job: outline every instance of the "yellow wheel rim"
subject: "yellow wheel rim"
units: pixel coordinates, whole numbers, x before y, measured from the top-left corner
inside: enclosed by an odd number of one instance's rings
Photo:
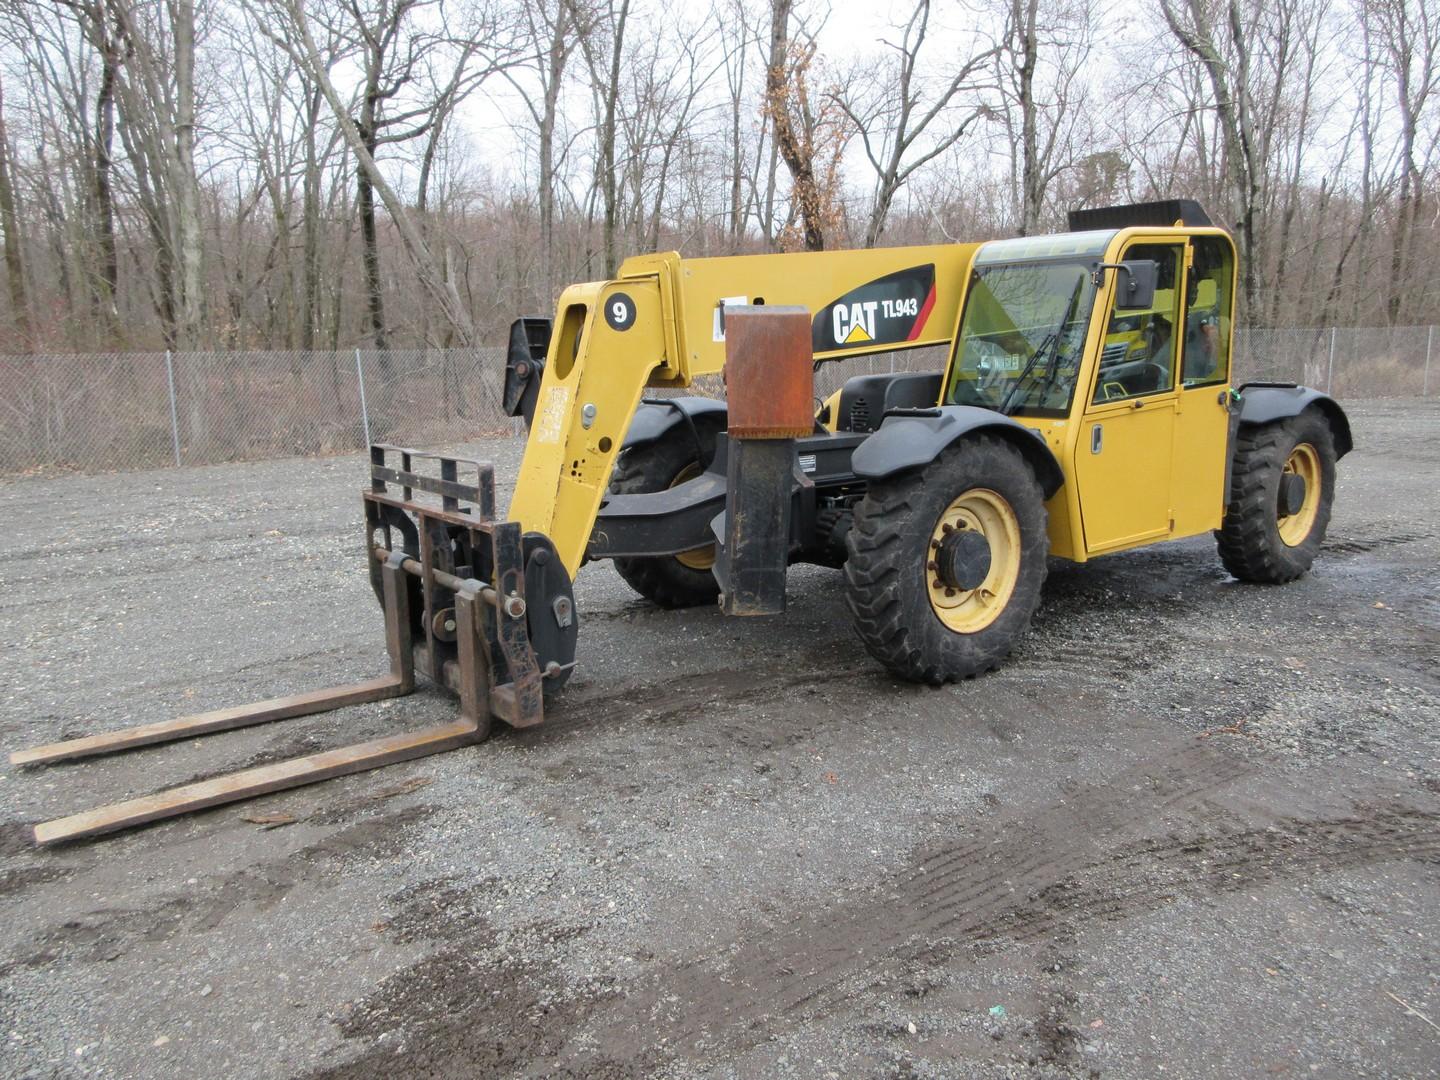
[[[1307,443],[1300,443],[1294,447],[1284,465],[1283,474],[1300,476],[1305,484],[1305,492],[1301,506],[1295,513],[1287,516],[1282,513],[1278,519],[1278,527],[1281,540],[1288,546],[1298,546],[1309,536],[1314,525],[1320,500],[1322,477],[1319,456],[1314,447]]]
[[[713,544],[679,553],[675,556],[676,560],[686,567],[696,570],[710,570],[715,562],[715,548]],[[678,473],[668,487],[673,488],[701,475],[702,470],[699,462],[689,464]]]
[[[942,623],[953,632],[969,634],[983,630],[996,620],[1009,603],[1020,574],[1021,536],[1019,522],[1008,501],[994,490],[976,488],[963,493],[948,506],[935,525],[927,550],[926,582],[931,606]],[[936,559],[944,539],[957,529],[979,532],[988,542],[991,558],[989,570],[980,585],[968,590],[950,587],[939,577]]]

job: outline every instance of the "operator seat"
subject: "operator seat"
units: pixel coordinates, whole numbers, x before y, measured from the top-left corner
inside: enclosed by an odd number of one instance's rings
[[[902,373],[853,376],[844,383],[838,404],[836,431],[871,432],[877,429],[885,413],[890,410],[905,408],[923,408],[935,406],[939,400],[942,372]]]

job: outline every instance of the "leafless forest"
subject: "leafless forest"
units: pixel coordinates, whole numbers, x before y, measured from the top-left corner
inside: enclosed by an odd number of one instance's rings
[[[630,253],[670,248],[697,255],[976,239],[1061,228],[1067,208],[1173,195],[1197,197],[1234,232],[1246,258],[1242,301],[1249,326],[1406,325],[1440,320],[1433,253],[1440,242],[1440,21],[1434,0],[1142,0],[1138,7],[1095,0],[921,0],[891,8],[842,0],[306,0],[0,0],[0,210],[7,286],[0,290],[0,351],[393,348],[497,343],[513,315],[547,310],[564,283],[606,276]]]

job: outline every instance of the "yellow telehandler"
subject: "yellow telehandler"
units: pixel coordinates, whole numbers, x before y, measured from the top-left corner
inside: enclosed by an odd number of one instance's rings
[[[663,253],[626,260],[615,279],[567,287],[553,319],[521,318],[512,326],[504,386],[504,407],[529,425],[525,453],[508,513],[498,517],[489,465],[388,446],[371,447],[370,485],[363,493],[369,572],[385,617],[390,674],[366,682],[52,744],[10,755],[17,765],[59,761],[322,711],[411,692],[419,673],[459,694],[460,717],[448,724],[218,777],[35,826],[40,844],[85,836],[479,741],[497,718],[519,728],[535,724],[574,668],[579,624],[571,583],[585,563],[608,558],[634,590],[664,608],[716,604],[729,615],[783,612],[787,565],[806,561],[843,569],[847,604],[863,647],[895,675],[936,685],[995,668],[1030,626],[1051,556],[1074,561],[1213,531],[1225,568],[1245,582],[1286,583],[1311,567],[1330,517],[1337,460],[1353,447],[1347,416],[1329,396],[1293,383],[1231,384],[1236,255],[1231,239],[1188,199],[1073,212],[1066,234],[941,246],[698,259]],[[948,348],[943,370],[856,376],[822,403],[813,400],[813,370],[826,361],[939,345]],[[726,399],[644,394],[723,375]]]

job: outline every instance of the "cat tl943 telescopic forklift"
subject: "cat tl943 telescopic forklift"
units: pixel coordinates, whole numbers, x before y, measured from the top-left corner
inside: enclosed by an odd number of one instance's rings
[[[1231,383],[1236,254],[1230,238],[1192,202],[1181,200],[1075,212],[1068,234],[943,246],[694,259],[671,253],[628,259],[614,280],[572,285],[561,294],[555,319],[518,319],[512,328],[504,390],[506,409],[528,422],[528,442],[508,514],[498,517],[489,465],[386,446],[371,447],[370,485],[363,493],[367,563],[385,618],[391,673],[366,682],[62,742],[11,755],[21,765],[63,760],[408,694],[419,673],[459,694],[460,718],[450,723],[218,777],[35,826],[41,844],[98,833],[485,739],[494,717],[518,727],[533,725],[574,668],[579,624],[571,583],[585,563],[607,559],[640,594],[665,608],[715,604],[732,616],[783,612],[787,565],[802,561],[842,568],[846,602],[860,641],[875,659],[902,678],[938,684],[994,669],[1026,631],[1040,600],[1048,556],[1075,561],[1213,531],[1225,568],[1245,582],[1286,583],[1311,567],[1330,517],[1337,461],[1353,446],[1347,416],[1330,397],[1299,385]],[[853,377],[824,403],[813,400],[814,369],[826,361],[943,344],[943,370]],[[727,397],[645,397],[646,389],[681,389],[722,374]]]

